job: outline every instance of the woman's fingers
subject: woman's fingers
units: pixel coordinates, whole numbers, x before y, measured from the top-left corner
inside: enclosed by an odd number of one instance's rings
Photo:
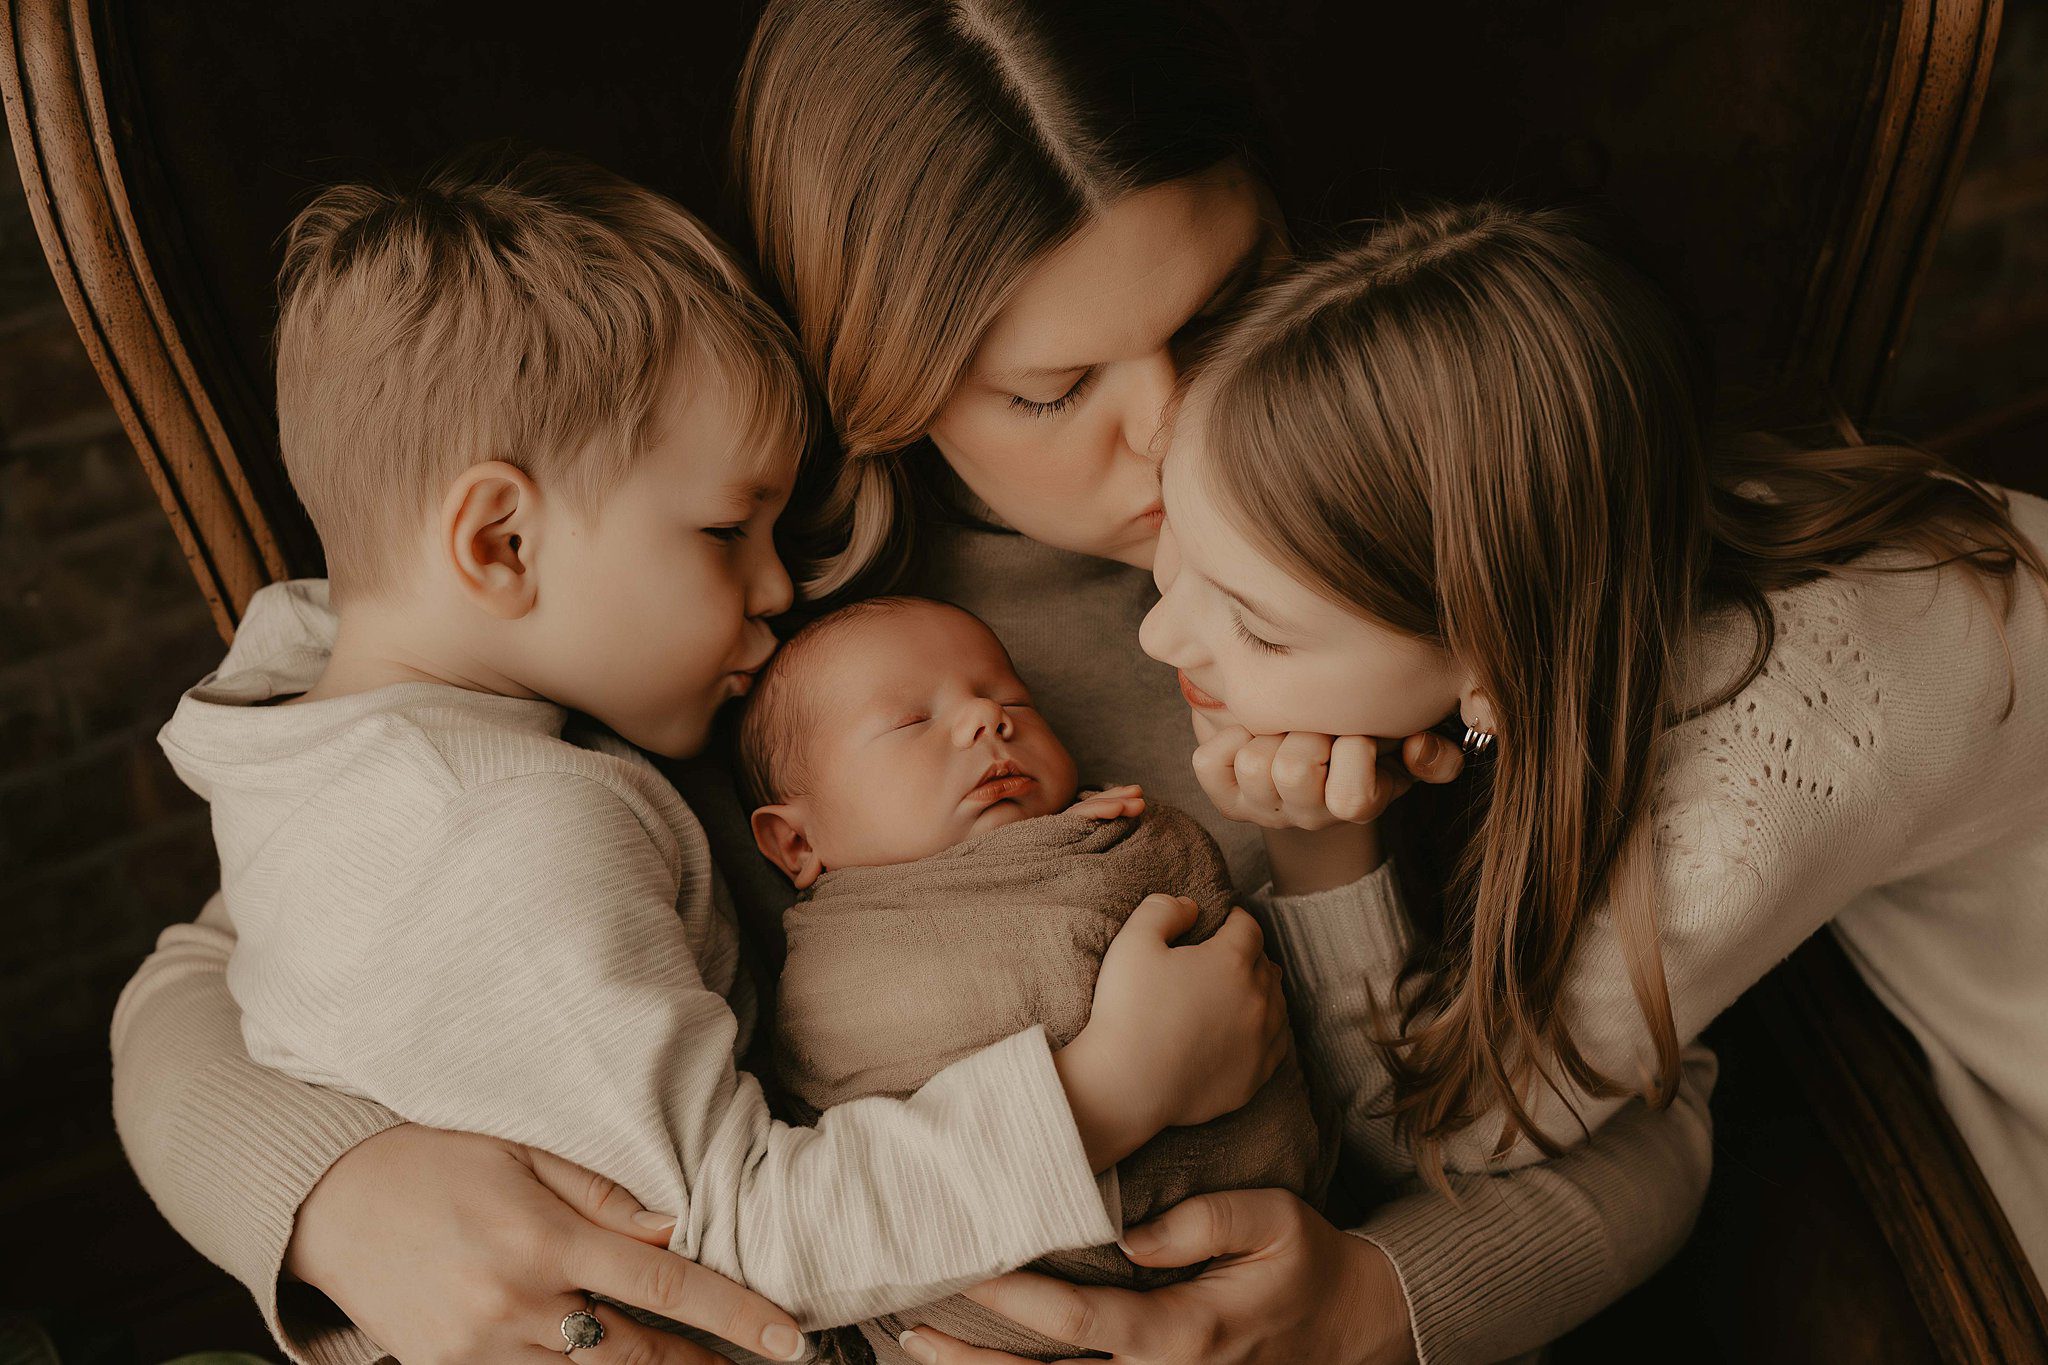
[[[999,1351],[971,1346],[933,1328],[921,1326],[903,1334],[898,1343],[910,1357],[921,1365],[1033,1365],[1025,1358]],[[1056,1362],[1052,1365],[1101,1365],[1100,1360],[1069,1359]]]
[[[1287,1190],[1255,1189],[1194,1196],[1178,1204],[1157,1218],[1126,1231],[1121,1243],[1132,1260],[1151,1267],[1180,1267],[1215,1257],[1259,1251],[1284,1238],[1299,1225],[1304,1204]]]
[[[569,1313],[580,1311],[594,1313],[605,1331],[598,1346],[571,1357],[569,1362],[599,1360],[605,1365],[730,1365],[726,1358],[680,1336],[643,1325],[610,1305],[593,1303],[581,1298],[565,1298],[551,1320],[542,1325],[544,1340],[542,1345],[556,1365],[562,1365],[567,1339],[561,1334],[561,1323]]]
[[[1093,1350],[1144,1358],[1158,1353],[1151,1349],[1157,1315],[1143,1292],[1077,1285],[1030,1272],[1014,1272],[968,1288],[964,1293],[980,1305],[1053,1339]]]
[[[535,1177],[581,1218],[599,1227],[666,1249],[676,1221],[675,1216],[647,1210],[628,1191],[613,1181],[548,1152],[530,1148],[524,1149]]]
[[[773,1360],[795,1360],[802,1354],[803,1342],[793,1319],[765,1297],[681,1256],[621,1238],[600,1228],[585,1227],[570,1239],[561,1270],[567,1281],[590,1291],[700,1329]]]

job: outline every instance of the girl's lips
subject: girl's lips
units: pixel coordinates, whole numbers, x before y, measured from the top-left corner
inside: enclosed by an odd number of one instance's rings
[[[1163,524],[1165,517],[1163,506],[1159,505],[1154,505],[1138,515],[1135,520],[1156,532]]]
[[[1190,706],[1204,710],[1223,710],[1224,703],[1204,692],[1192,682],[1184,672],[1177,672],[1181,693]]]
[[[1012,774],[995,778],[980,784],[969,793],[968,800],[991,803],[1015,798],[1035,784],[1035,779],[1027,774]]]

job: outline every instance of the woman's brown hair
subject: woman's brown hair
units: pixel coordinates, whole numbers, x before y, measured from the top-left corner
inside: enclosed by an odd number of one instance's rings
[[[1254,116],[1243,52],[1204,5],[1173,0],[771,0],[757,28],[740,82],[734,148],[764,272],[791,318],[834,421],[840,458],[796,547],[819,564],[805,586],[811,596],[889,584],[909,558],[910,458],[956,385],[981,338],[1030,264],[1123,195],[1252,156]]]
[[[1444,1139],[1497,1108],[1502,1151],[1523,1135],[1552,1155],[1557,1145],[1530,1120],[1532,1087],[1567,1080],[1586,1094],[1672,1097],[1680,1053],[1657,942],[1650,813],[1658,738],[1677,721],[1724,703],[1762,671],[1774,643],[1766,592],[1811,580],[1881,547],[1912,549],[1908,571],[1961,561],[2010,591],[2017,566],[2048,582],[2039,553],[2013,526],[2003,497],[1924,452],[1894,445],[1710,442],[1701,365],[1673,316],[1646,282],[1597,245],[1573,215],[1482,204],[1395,216],[1354,245],[1307,258],[1263,290],[1217,343],[1194,381],[1210,484],[1275,560],[1368,617],[1450,650],[1495,706],[1501,734],[1471,802],[1467,835],[1420,894],[1416,946],[1402,974],[1400,1019],[1382,1021],[1395,1081],[1393,1115],[1424,1171],[1441,1180]],[[1640,1088],[1598,1073],[1572,1040],[1561,995],[1582,928],[1601,905],[1611,906],[1657,1065]],[[1728,604],[1748,611],[1758,638],[1746,671],[1715,697],[1690,696],[1680,659],[1706,613]]]

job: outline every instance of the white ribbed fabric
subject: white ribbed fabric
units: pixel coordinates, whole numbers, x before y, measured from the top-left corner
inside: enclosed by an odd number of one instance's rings
[[[305,1081],[372,1100],[414,1122],[498,1136],[553,1151],[619,1181],[647,1206],[680,1215],[673,1250],[763,1291],[813,1328],[924,1303],[1050,1251],[1105,1242],[1118,1232],[1087,1164],[1042,1029],[1023,1032],[947,1069],[905,1103],[876,1098],[838,1107],[809,1130],[772,1122],[758,1083],[733,1065],[753,1022],[752,988],[738,972],[737,933],[700,828],[673,788],[643,758],[607,734],[564,732],[560,707],[431,684],[404,684],[328,701],[280,707],[260,703],[310,687],[333,629],[322,584],[275,584],[257,595],[223,668],[187,694],[161,740],[180,776],[211,801],[228,914],[238,936],[226,972],[252,1059]]]
[[[1772,596],[1777,643],[1765,671],[1734,699],[1670,734],[1657,799],[1658,912],[1663,960],[1679,1037],[1690,1038],[1816,929],[1830,922],[1868,981],[1926,1048],[1939,1091],[2036,1268],[2048,1266],[2048,914],[2048,604],[2033,579],[2018,580],[2007,615],[2002,590],[1956,567],[1933,573],[1846,572]],[[1372,993],[1389,1000],[1409,941],[1389,868],[1353,887],[1301,898],[1263,898],[1269,940],[1297,983],[1306,1054],[1348,1106],[1347,1137],[1375,1167],[1397,1170],[1409,1163],[1384,1116],[1391,1082],[1381,1053],[1355,1045],[1369,1021]],[[1590,922],[1573,961],[1565,999],[1574,1038],[1594,1067],[1623,1080],[1649,1074],[1648,1035],[1629,988],[1617,929],[1604,911]],[[1551,1138],[1569,1147],[1617,1111],[1623,1101],[1537,1089],[1531,1112]],[[1749,655],[1753,636],[1744,618],[1726,617],[1698,653],[1701,679],[1726,679]],[[1449,1142],[1446,1160],[1459,1169],[1485,1170],[1500,1126],[1481,1120]],[[2048,544],[2048,502],[2014,494],[2014,517],[2032,541]],[[1541,1158],[1526,1140],[1508,1158],[1511,1166]]]

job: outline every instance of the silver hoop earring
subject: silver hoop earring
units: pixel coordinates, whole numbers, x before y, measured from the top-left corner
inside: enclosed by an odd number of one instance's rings
[[[1461,752],[1469,759],[1475,759],[1489,753],[1497,737],[1495,733],[1478,729],[1467,722],[1465,726],[1465,732],[1460,744]]]

